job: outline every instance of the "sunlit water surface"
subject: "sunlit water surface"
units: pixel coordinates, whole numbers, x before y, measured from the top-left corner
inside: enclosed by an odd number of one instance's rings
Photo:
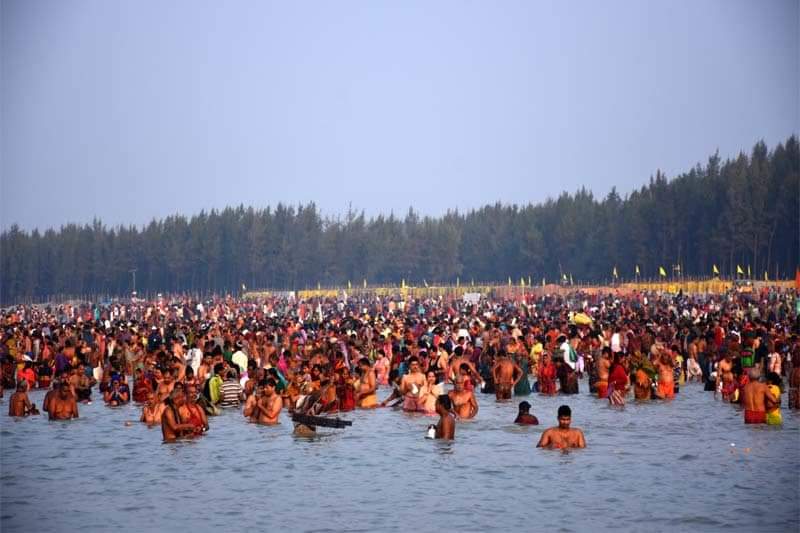
[[[480,412],[476,420],[458,424],[454,443],[425,440],[425,429],[434,419],[387,410],[347,414],[353,425],[312,440],[293,438],[287,414],[277,428],[247,424],[239,412],[229,411],[210,420],[211,432],[196,441],[162,445],[160,431],[137,423],[139,408],[133,405],[112,409],[98,402],[80,407],[81,419],[69,422],[49,422],[42,416],[19,420],[5,416],[8,398],[0,406],[2,531],[209,531],[213,530],[368,531],[536,530],[573,531],[800,531],[800,446],[800,417],[784,408],[784,425],[781,429],[745,426],[737,408],[714,400],[698,386],[685,386],[674,402],[632,403],[619,410],[586,394],[570,397],[528,397],[543,427],[513,426],[517,401],[497,405],[492,397],[479,394]],[[534,448],[544,426],[555,424],[555,411],[562,402],[573,406],[573,426],[584,428],[589,448],[567,454]],[[32,399],[40,406],[43,392],[33,392]]]

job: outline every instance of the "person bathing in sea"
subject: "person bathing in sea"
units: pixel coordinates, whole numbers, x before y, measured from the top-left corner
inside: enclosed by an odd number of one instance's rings
[[[27,395],[28,385],[28,381],[24,380],[18,380],[16,387],[16,392],[10,397],[9,410],[9,416],[16,417],[22,417],[30,415],[37,415],[39,412],[34,404],[31,403]]]
[[[558,426],[547,429],[542,435],[536,447],[555,449],[580,448],[585,448],[586,444],[583,432],[579,428],[570,428],[571,420],[571,408],[565,404],[559,407],[557,414],[558,420]]]
[[[534,415],[530,414],[531,404],[526,401],[522,401],[519,405],[519,411],[514,423],[521,425],[538,425],[539,423],[538,419]]]
[[[451,413],[452,405],[449,395],[442,394],[437,398],[436,411],[440,418],[435,429],[435,438],[437,439],[454,440],[455,434],[455,419]]]

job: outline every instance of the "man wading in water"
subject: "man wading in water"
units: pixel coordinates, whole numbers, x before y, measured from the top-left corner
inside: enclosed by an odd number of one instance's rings
[[[571,410],[569,406],[563,405],[558,408],[558,426],[546,430],[542,435],[536,447],[555,449],[580,448],[585,448],[586,444],[583,432],[577,428],[570,428],[571,418]]]
[[[522,378],[523,372],[519,366],[509,358],[507,353],[502,349],[498,355],[499,357],[492,370],[495,385],[496,401],[511,400],[512,392],[518,381]]]

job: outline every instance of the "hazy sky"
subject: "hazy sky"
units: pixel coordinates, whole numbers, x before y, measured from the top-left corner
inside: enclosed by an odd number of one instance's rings
[[[623,193],[643,185],[658,167],[671,176],[705,160],[716,148],[726,158],[764,138],[770,147],[799,130],[799,1],[423,1],[293,2],[1,0],[0,7],[1,226],[48,227],[100,217],[109,224],[146,222],[156,216],[240,204],[260,206],[315,201],[325,214],[337,215],[349,207],[403,215],[410,205],[424,214],[440,214],[448,208],[466,209],[492,202],[536,202],[585,185],[602,197],[615,185]]]

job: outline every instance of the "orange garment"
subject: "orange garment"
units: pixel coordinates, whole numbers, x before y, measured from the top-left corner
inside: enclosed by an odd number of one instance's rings
[[[665,399],[669,399],[674,398],[674,384],[670,382],[658,381],[658,389],[659,395]]]

